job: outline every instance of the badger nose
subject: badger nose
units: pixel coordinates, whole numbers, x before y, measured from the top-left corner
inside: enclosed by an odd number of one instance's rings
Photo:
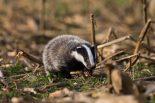
[[[88,66],[88,69],[93,69],[97,66],[95,65],[91,65],[93,66]]]
[[[95,69],[96,65],[94,65],[90,68],[92,69]]]

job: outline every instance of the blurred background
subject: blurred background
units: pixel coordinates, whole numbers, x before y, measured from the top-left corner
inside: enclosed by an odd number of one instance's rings
[[[144,25],[143,9],[142,0],[0,0],[0,57],[6,58],[13,55],[11,51],[19,48],[40,57],[45,44],[51,39],[57,35],[64,34],[72,34],[77,35],[87,40],[91,41],[91,27],[90,14],[94,12],[96,23],[96,37],[98,43],[103,43],[110,28],[112,28],[116,35],[120,37],[131,34],[139,35],[140,31]],[[155,14],[155,0],[147,0],[147,10],[148,18],[154,18]]]

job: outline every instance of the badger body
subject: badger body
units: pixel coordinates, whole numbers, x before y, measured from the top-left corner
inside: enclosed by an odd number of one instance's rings
[[[80,38],[76,36],[70,35],[60,35],[62,36],[58,36],[48,42],[48,43],[45,47],[43,53],[43,62],[45,70],[48,76],[49,72],[49,71],[54,72],[63,72],[69,75],[70,73],[70,71],[85,70],[92,70],[95,66],[94,50],[90,43],[87,41]]]

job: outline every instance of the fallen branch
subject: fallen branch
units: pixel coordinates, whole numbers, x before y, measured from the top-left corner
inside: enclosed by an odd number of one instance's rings
[[[143,41],[147,33],[148,29],[149,28],[151,23],[151,19],[149,19],[141,31],[140,36],[139,34],[139,39],[136,45],[135,49],[133,53],[133,55],[136,54],[138,54],[140,50],[141,44],[142,46],[142,41]],[[131,59],[131,63],[129,62],[126,67],[125,70],[126,71],[132,66],[135,64],[139,57],[140,56],[137,56]]]
[[[114,57],[123,53],[124,53],[123,49],[122,51],[117,52],[109,56],[102,61],[105,62],[110,59]]]
[[[123,49],[122,51],[117,52],[113,54],[110,56],[109,56],[97,64],[97,68],[102,64],[103,64],[110,59],[114,57],[123,53],[124,53]]]
[[[152,58],[147,56],[141,55],[140,54],[140,58],[143,58],[147,60],[151,61],[155,63],[155,59]]]
[[[143,6],[143,12],[144,20],[144,24],[146,24],[148,19],[147,10],[147,1],[146,0],[142,0]],[[146,36],[147,42],[148,47],[150,47],[150,40],[148,35]],[[148,55],[150,55],[150,51],[148,51]]]
[[[38,92],[46,92],[47,90],[48,89],[54,86],[63,87],[68,84],[66,83],[59,82],[57,83],[49,83],[48,85],[37,88]]]
[[[102,49],[103,48],[111,45],[117,43],[121,42],[125,40],[130,39],[130,36],[126,36],[119,38],[107,43],[102,44],[97,46],[98,49]]]
[[[144,44],[143,42],[141,45],[142,48],[146,49],[152,53],[155,53],[155,51],[154,47],[148,47],[148,45]],[[131,39],[129,40],[132,40],[135,44],[136,42],[137,41],[133,39],[131,35]]]
[[[39,58],[38,58],[28,53],[23,50],[18,49],[17,52],[22,52],[22,55],[32,61],[41,65],[43,65],[42,59],[41,61]]]
[[[148,29],[149,28],[151,23],[151,19],[150,18],[142,30],[139,36],[139,41],[137,43],[136,47],[134,51],[134,54],[138,53],[138,52],[140,49],[141,44],[145,37],[147,33]]]
[[[131,59],[131,58],[136,56],[140,54],[135,54],[133,55],[129,55],[131,56],[124,57],[120,59],[116,60],[116,62],[120,62],[124,60]]]
[[[45,3],[46,5],[46,0],[42,0],[41,3],[41,12],[40,25],[40,31],[44,31],[42,32],[45,33],[45,16],[46,8]]]
[[[149,76],[151,77],[147,77],[139,78],[133,81],[155,81],[155,76]]]
[[[115,34],[113,28],[111,26],[108,31],[108,33],[107,37],[106,42],[109,42],[111,36],[113,35],[115,38],[116,39],[118,39],[117,35]]]

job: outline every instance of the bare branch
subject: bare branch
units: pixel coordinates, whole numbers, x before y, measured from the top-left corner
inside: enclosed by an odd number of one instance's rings
[[[92,43],[94,47],[95,55],[95,63],[98,59],[97,54],[97,47],[95,35],[95,23],[94,14],[91,14],[91,18],[92,28],[92,42],[94,43]]]
[[[119,38],[107,43],[102,44],[97,46],[98,49],[102,49],[103,48],[111,45],[114,44],[121,42],[125,40],[130,39],[130,36],[126,36]]]

